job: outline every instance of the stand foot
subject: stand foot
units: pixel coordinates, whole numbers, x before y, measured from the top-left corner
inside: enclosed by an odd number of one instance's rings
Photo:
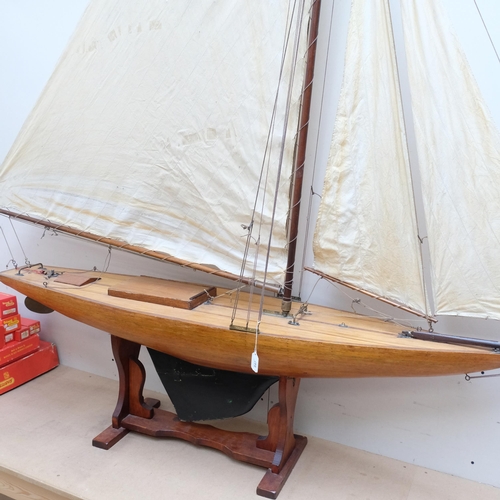
[[[116,429],[112,426],[110,426],[93,439],[92,444],[95,447],[103,449],[108,450],[124,437],[124,436],[130,432],[129,429],[121,428]]]
[[[307,437],[295,435],[295,439],[296,445],[285,464],[279,473],[275,473],[269,468],[257,488],[256,493],[260,496],[272,499],[276,499],[301,455],[307,443]]]

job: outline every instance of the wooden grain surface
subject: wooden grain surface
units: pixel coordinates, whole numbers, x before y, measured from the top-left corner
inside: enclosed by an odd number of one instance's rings
[[[384,321],[319,306],[309,306],[312,314],[298,317],[299,326],[289,325],[289,319],[278,315],[263,315],[258,338],[259,373],[267,375],[284,375],[294,377],[345,377],[428,376],[465,373],[500,368],[500,355],[481,349],[443,344],[397,337],[402,327]],[[217,298],[211,304],[203,304],[193,310],[179,309],[163,305],[134,301],[108,295],[108,289],[130,277],[124,275],[88,273],[102,278],[94,283],[80,288],[49,282],[47,287],[43,286],[44,277],[34,273],[18,277],[13,270],[0,274],[2,282],[69,317],[122,338],[131,340],[197,364],[251,374],[250,361],[255,342],[255,334],[229,329],[235,294],[230,293]],[[268,297],[265,301],[266,308],[279,310],[279,299]],[[250,326],[254,325],[257,315],[256,298],[250,308]],[[238,312],[238,323],[244,322],[246,312]],[[300,304],[293,304],[292,315],[297,312]],[[243,302],[247,294],[241,294]]]
[[[212,297],[216,297],[216,288],[199,284],[195,284],[144,276],[137,276],[128,278],[119,283],[108,288],[108,295],[146,302],[186,309],[192,309],[196,307]]]

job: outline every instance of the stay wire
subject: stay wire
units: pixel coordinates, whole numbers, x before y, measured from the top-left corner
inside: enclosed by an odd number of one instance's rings
[[[270,150],[272,150],[273,136],[273,132],[275,128],[277,111],[282,79],[288,47],[292,30],[294,13],[296,8],[297,0],[295,0],[288,17],[287,24],[288,28],[286,31],[283,43],[282,56],[280,70],[271,119],[267,137],[257,189],[250,224],[246,227],[248,234],[240,271],[240,281],[243,278],[247,264],[251,241],[255,223],[255,215],[257,211],[257,206],[262,188],[262,185],[267,185],[270,165]],[[255,281],[257,261],[259,255],[260,243],[260,233],[263,222],[263,209],[261,209],[261,217],[258,225],[259,229],[259,235],[255,240],[257,244],[256,252],[254,256],[254,263],[252,276]],[[231,325],[235,321],[239,298],[239,288],[236,295],[231,320]],[[253,284],[250,288],[250,297],[247,314],[247,324],[250,315],[251,307],[251,299],[253,295]],[[265,186],[262,198],[262,207],[264,206],[266,195]]]
[[[483,17],[476,0],[473,1],[475,5],[482,22],[489,39],[498,61],[500,64],[500,57],[497,51],[494,43],[491,36]]]
[[[297,30],[294,45],[293,53],[292,70],[290,75],[286,107],[286,111],[284,119],[283,130],[278,167],[276,185],[269,236],[266,257],[264,275],[264,283],[266,282],[268,270],[272,238],[272,234],[274,226],[278,195],[278,191],[280,182],[284,156],[287,131],[289,124],[289,117],[291,105],[294,83],[295,69],[297,65],[299,47],[300,43],[301,27],[303,22],[304,6],[304,0],[302,0],[300,12],[297,19]],[[258,320],[258,326],[262,320],[265,288],[262,288],[261,293]],[[258,335],[258,327],[255,335]]]
[[[25,252],[22,244],[16,230],[11,218],[9,216],[9,222],[11,226],[15,236],[18,242],[20,248],[23,254],[25,260],[25,264],[30,266],[30,262]]]
[[[13,266],[17,269],[17,263],[15,259],[7,238],[2,227],[0,225],[0,231],[1,231],[4,238],[4,240],[9,251],[11,258],[7,263],[6,266],[7,269],[12,261]]]

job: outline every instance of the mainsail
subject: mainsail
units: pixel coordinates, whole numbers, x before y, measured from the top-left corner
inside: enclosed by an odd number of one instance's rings
[[[139,247],[239,274],[247,232],[241,226],[250,224],[264,153],[267,147],[268,185],[260,190],[268,195],[263,206],[263,241],[267,239],[285,120],[288,86],[293,79],[292,100],[285,141],[283,179],[278,201],[268,278],[281,284],[286,263],[286,223],[289,206],[288,192],[305,66],[307,9],[300,1],[245,2],[237,4],[230,0],[186,2],[104,0],[91,3],[58,66],[7,157],[0,172],[3,209]],[[299,44],[297,67],[292,67],[294,42]],[[257,277],[262,276],[263,262],[257,263]]]

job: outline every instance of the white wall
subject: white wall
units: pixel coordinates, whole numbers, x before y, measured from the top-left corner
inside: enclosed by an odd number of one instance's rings
[[[462,376],[416,379],[303,380],[297,409],[296,430],[405,461],[500,487],[500,477],[497,472],[500,461],[500,401],[496,394],[500,379],[490,378],[466,382]],[[0,6],[0,160],[4,157],[50,74],[88,0],[1,0]],[[57,344],[63,364],[111,378],[117,377],[107,334],[54,314],[42,316],[43,336]],[[497,90],[500,86],[500,65],[487,39],[473,4],[465,0],[445,0],[491,110],[500,125],[500,104]],[[83,268],[102,267],[107,255],[107,248],[49,232],[23,224],[15,224],[16,231],[29,261]],[[206,276],[113,250],[109,271],[135,274],[150,274],[207,281]],[[330,43],[327,88],[339,90],[341,70],[349,0],[335,0],[336,20]],[[468,319],[449,318],[440,320],[440,331],[499,339],[497,323]],[[322,114],[317,160],[324,163],[334,119]],[[322,301],[350,309],[350,300],[327,284],[322,284],[317,291]],[[498,0],[477,0],[490,30],[494,29],[500,10]],[[1,219],[0,224],[17,261],[23,264],[24,256],[9,220]],[[314,101],[317,116],[322,99],[326,110],[335,108],[335,90],[324,95],[316,83]],[[329,20],[324,15],[318,57],[325,60],[327,51]],[[142,357],[148,369],[147,387],[163,392],[147,355],[143,352]],[[0,232],[0,268],[5,267],[12,256]],[[265,400],[251,413],[252,418],[263,419],[269,401]],[[500,31],[490,32],[500,49]],[[305,277],[305,291],[312,286],[312,278]],[[329,11],[331,4],[325,0],[324,10]],[[211,283],[221,284],[221,280],[210,278]],[[277,396],[271,391],[269,402]],[[317,154],[311,151],[309,161]],[[2,284],[0,291],[7,291]]]

